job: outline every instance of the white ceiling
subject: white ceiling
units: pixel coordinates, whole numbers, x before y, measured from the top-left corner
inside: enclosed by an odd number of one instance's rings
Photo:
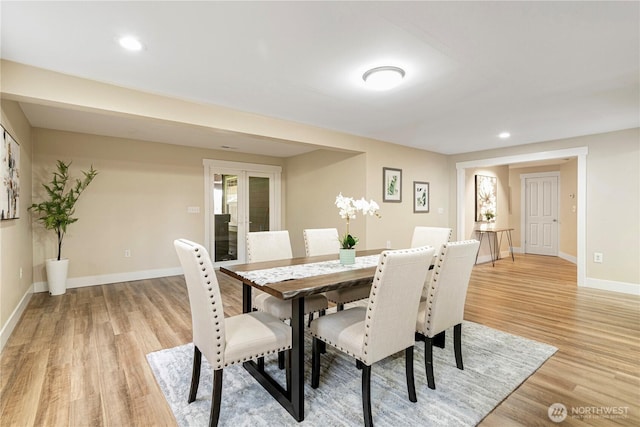
[[[1,2],[1,56],[8,60],[143,91],[275,117],[448,154],[479,150],[640,127],[640,2],[134,2]],[[283,156],[299,154],[317,147],[171,123],[31,104],[22,105],[33,126],[174,143],[216,148],[226,144],[240,151]],[[368,68],[383,65],[397,65],[407,70],[404,85],[387,92],[370,92],[363,87],[361,76]],[[139,36],[146,48],[137,54],[125,52],[117,45],[117,37],[127,34]],[[496,138],[504,129],[512,132],[509,141]]]

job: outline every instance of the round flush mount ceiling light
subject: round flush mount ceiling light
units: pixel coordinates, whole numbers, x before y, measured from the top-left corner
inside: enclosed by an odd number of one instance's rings
[[[118,40],[121,47],[122,47],[127,50],[132,51],[138,51],[142,50],[143,46],[141,42],[136,38],[132,36],[125,36],[123,37],[122,37]]]
[[[367,87],[376,90],[388,90],[396,86],[401,83],[405,75],[405,71],[401,68],[393,66],[382,66],[380,67],[372,68],[364,73],[362,77]]]
[[[499,134],[498,137],[502,139],[506,139],[510,137],[512,135],[508,132],[504,131]]]

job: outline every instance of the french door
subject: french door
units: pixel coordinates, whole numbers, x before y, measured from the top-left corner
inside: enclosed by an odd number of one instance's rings
[[[205,244],[215,266],[235,264],[246,262],[246,236],[247,232],[276,230],[280,229],[280,184],[281,167],[274,166],[209,160],[205,160],[205,180],[206,202]]]

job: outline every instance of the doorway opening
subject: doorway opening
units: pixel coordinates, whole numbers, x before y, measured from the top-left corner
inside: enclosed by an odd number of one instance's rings
[[[535,161],[577,157],[577,192],[576,196],[577,222],[577,286],[584,286],[586,282],[586,157],[588,153],[588,147],[573,148],[518,155],[500,157],[461,162],[456,163],[457,174],[456,193],[457,215],[457,240],[466,239],[467,234],[466,225],[466,207],[465,196],[467,192],[466,183],[466,169],[473,168],[498,166]]]
[[[204,160],[205,194],[205,244],[216,266],[234,264],[246,262],[246,236],[247,232],[279,230],[281,225],[280,215],[281,197],[281,168],[276,166],[209,160]]]

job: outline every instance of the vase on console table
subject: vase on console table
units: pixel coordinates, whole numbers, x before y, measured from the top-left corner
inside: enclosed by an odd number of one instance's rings
[[[339,253],[340,264],[343,265],[351,265],[355,264],[355,260],[356,252],[355,248],[347,249],[340,248]]]

